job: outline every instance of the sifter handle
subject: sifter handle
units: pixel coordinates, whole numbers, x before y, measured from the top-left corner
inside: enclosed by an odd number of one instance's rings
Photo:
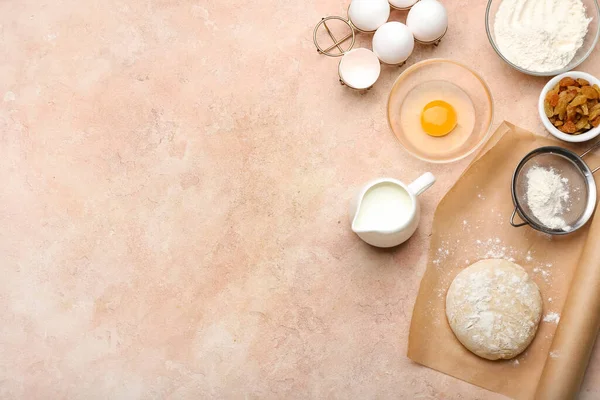
[[[600,141],[597,141],[595,144],[582,154],[580,156],[582,159],[592,151],[598,147],[600,146]],[[598,167],[596,167],[593,171],[592,169],[592,174],[593,174],[600,170],[600,166]]]
[[[592,151],[600,146],[600,140],[594,144],[586,151],[582,154],[581,153],[580,157],[583,158],[587,155]]]
[[[525,222],[518,224],[515,223],[514,219],[517,212],[517,208],[515,206],[515,208],[510,219],[510,224],[514,227],[520,227],[524,226],[529,224],[526,222]]]

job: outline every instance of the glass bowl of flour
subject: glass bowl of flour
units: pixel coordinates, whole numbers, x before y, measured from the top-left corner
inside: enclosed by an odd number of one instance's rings
[[[600,33],[600,8],[597,0],[489,0],[486,11],[486,31],[492,47],[505,62],[517,70],[526,74],[538,76],[554,76],[571,70],[587,59],[597,43]]]

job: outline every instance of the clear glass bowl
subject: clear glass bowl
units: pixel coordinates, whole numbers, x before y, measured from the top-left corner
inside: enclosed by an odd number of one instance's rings
[[[493,103],[490,89],[480,76],[468,67],[454,61],[445,59],[428,59],[415,64],[405,70],[397,79],[393,85],[388,99],[387,110],[387,117],[390,128],[403,147],[414,156],[422,160],[434,163],[445,163],[457,161],[470,155],[489,138],[491,125],[493,118]],[[436,82],[451,83],[467,95],[474,107],[474,122],[473,127],[466,138],[458,145],[449,147],[442,152],[432,149],[428,150],[416,144],[420,141],[419,135],[426,135],[416,129],[406,130],[401,122],[404,101],[414,88],[437,83]],[[446,136],[433,139],[444,147],[444,141],[453,139],[452,132]]]
[[[486,32],[491,45],[497,54],[509,65],[513,68],[523,73],[536,76],[554,76],[571,70],[575,68],[588,58],[595,47],[600,35],[600,7],[597,0],[582,0],[587,12],[588,17],[592,17],[584,42],[571,61],[567,66],[559,70],[544,72],[535,72],[524,69],[514,64],[504,57],[496,43],[494,31],[494,26],[495,16],[502,0],[488,0],[485,17]]]

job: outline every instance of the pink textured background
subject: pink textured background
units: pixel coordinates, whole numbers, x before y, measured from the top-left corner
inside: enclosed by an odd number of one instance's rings
[[[402,69],[384,66],[379,83],[365,95],[351,91],[337,83],[336,60],[317,55],[312,43],[312,29],[323,15],[344,15],[348,0],[275,1],[169,0],[1,0],[0,5],[0,230],[0,399],[196,399],[201,398],[296,399],[315,398],[498,399],[502,397],[412,363],[405,355],[412,307],[424,269],[433,208],[469,161],[438,167],[414,159],[399,147],[385,120],[386,97],[391,84]],[[446,57],[466,63],[481,73],[495,93],[495,125],[506,119],[541,134],[535,103],[545,79],[523,76],[502,63],[488,44],[484,28],[484,1],[447,0],[451,28],[438,48],[418,46],[408,65],[429,57]],[[409,243],[388,252],[370,248],[350,232],[346,216],[348,200],[360,184],[377,176],[392,176],[409,182],[425,171],[432,171],[440,181],[422,197],[422,225]],[[600,397],[600,354],[595,352],[584,387],[583,399]],[[596,53],[581,69],[598,74],[600,57]],[[368,46],[368,35],[359,40]]]

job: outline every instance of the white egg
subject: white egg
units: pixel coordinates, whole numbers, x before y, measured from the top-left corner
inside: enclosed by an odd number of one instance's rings
[[[390,7],[387,0],[352,0],[348,12],[349,18],[353,25],[360,30],[369,32],[374,31],[382,25],[388,20],[390,13]]]
[[[448,18],[446,9],[441,3],[436,0],[421,0],[412,7],[408,14],[406,24],[413,34],[415,39],[425,42],[434,41],[442,36],[446,31],[448,24]]]
[[[392,6],[397,8],[404,9],[408,8],[414,5],[418,0],[389,0],[389,2]]]
[[[412,54],[414,47],[414,41],[413,34],[405,24],[395,21],[386,23],[377,29],[373,37],[372,47],[374,52],[381,61],[387,64],[399,64],[403,62]]]

